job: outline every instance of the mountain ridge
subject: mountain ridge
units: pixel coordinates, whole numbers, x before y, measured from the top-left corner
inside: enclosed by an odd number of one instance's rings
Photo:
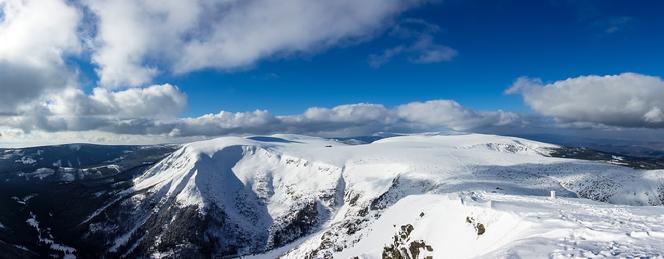
[[[478,134],[401,136],[381,139],[362,145],[352,145],[334,140],[297,135],[278,135],[253,137],[226,137],[186,144],[158,161],[132,174],[125,185],[104,198],[95,209],[77,221],[76,232],[82,239],[64,243],[79,249],[74,253],[64,254],[85,257],[135,257],[139,256],[205,258],[211,256],[246,256],[260,258],[325,258],[355,256],[363,258],[381,258],[381,253],[399,253],[404,246],[408,254],[442,256],[454,254],[464,257],[482,256],[482,253],[464,253],[422,229],[432,227],[457,229],[457,235],[475,237],[479,252],[499,254],[506,257],[523,253],[525,248],[507,243],[493,248],[482,245],[507,224],[530,224],[543,231],[554,231],[547,222],[563,215],[570,219],[554,226],[562,231],[576,224],[573,219],[586,218],[590,215],[574,216],[565,211],[577,207],[590,214],[594,205],[609,218],[605,204],[611,203],[642,221],[647,214],[659,211],[664,198],[664,175],[661,170],[640,170],[609,163],[557,157],[564,147],[512,137]],[[582,237],[599,250],[628,255],[657,255],[656,251],[647,247],[656,245],[662,229],[661,224],[652,224],[647,231],[649,238],[630,238],[629,242],[644,244],[633,250],[610,250],[604,241],[591,236]],[[430,217],[446,217],[447,210],[455,210],[460,222],[435,223]],[[390,241],[392,226],[403,226],[407,239]],[[562,236],[543,238],[541,254],[554,254],[551,242]],[[543,209],[541,220],[523,209],[532,203]],[[512,215],[513,220],[504,222],[481,216],[479,212],[495,215]],[[447,209],[431,211],[428,207],[413,207],[408,203],[433,204]],[[619,231],[640,233],[639,221]],[[542,239],[529,232],[519,232],[523,240]],[[580,256],[587,252],[583,246],[567,245]],[[504,206],[486,206],[480,204],[513,204],[514,212],[505,211]],[[558,199],[547,200],[550,191],[556,191]],[[412,220],[405,222],[388,215],[399,215]],[[480,223],[486,234],[483,238],[477,234]],[[592,206],[582,198],[595,200]],[[616,222],[629,220],[616,216]],[[27,208],[33,200],[26,199]],[[85,249],[82,245],[96,244]],[[612,232],[604,228],[602,233]],[[441,253],[442,248],[450,254]]]

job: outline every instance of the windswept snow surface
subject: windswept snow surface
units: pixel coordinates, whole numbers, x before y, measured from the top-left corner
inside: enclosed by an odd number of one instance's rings
[[[350,248],[337,255],[338,258],[351,258],[355,256],[362,258],[381,258],[384,244],[390,244],[397,226],[411,224],[414,229],[410,236],[411,241],[423,240],[434,248],[430,254],[435,258],[466,258],[473,257],[496,258],[568,258],[620,257],[625,258],[648,258],[661,257],[664,249],[664,207],[636,207],[613,205],[580,199],[566,198],[551,200],[545,197],[504,195],[500,194],[455,194],[453,195],[414,195],[406,197],[387,209],[379,219],[371,225],[365,238]],[[473,226],[465,221],[468,216],[485,226],[485,233],[479,236]]]
[[[241,248],[236,250],[237,254],[266,253],[253,255],[259,258],[281,256],[286,258],[349,257],[378,258],[402,225],[410,224],[415,228],[406,243],[421,239],[434,250],[422,252],[439,258],[504,257],[515,255],[527,257],[661,256],[664,249],[664,208],[658,207],[664,200],[664,172],[636,170],[606,163],[548,157],[549,151],[558,146],[515,138],[490,135],[468,134],[467,135],[403,136],[384,139],[365,145],[349,145],[326,139],[294,135],[278,135],[254,138],[227,137],[187,144],[134,180],[134,186],[120,195],[130,196],[134,204],[147,199],[163,201],[176,200],[176,207],[195,208],[203,215],[221,211],[213,216],[222,218],[225,225],[209,232],[224,242],[237,238]],[[129,237],[148,217],[143,215],[136,221],[140,224],[115,240],[113,248],[131,246]],[[546,198],[553,189],[560,198],[555,200]],[[478,222],[486,228],[482,235],[476,234]],[[287,246],[293,249],[270,250]]]

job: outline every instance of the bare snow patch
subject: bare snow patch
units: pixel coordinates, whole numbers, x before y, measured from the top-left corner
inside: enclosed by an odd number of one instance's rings
[[[38,178],[39,180],[43,180],[43,179],[52,175],[55,173],[55,170],[54,170],[50,168],[39,168],[37,169],[31,173],[20,173],[16,175],[21,176],[23,176],[27,178],[31,177],[34,178]]]
[[[32,227],[36,230],[38,234],[38,238],[40,243],[48,246],[51,250],[63,253],[62,254],[63,258],[76,258],[75,254],[76,250],[75,248],[64,245],[65,244],[56,243],[53,236],[50,231],[50,227],[44,230],[40,228],[40,223],[37,219],[35,214],[32,212],[30,212],[30,216],[26,221],[27,224]]]
[[[33,164],[37,162],[36,160],[30,157],[26,156],[24,156],[19,159],[15,160],[16,163],[20,163],[26,165],[28,165]]]

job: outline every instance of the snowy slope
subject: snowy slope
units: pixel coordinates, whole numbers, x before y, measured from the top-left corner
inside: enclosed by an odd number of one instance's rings
[[[635,207],[611,205],[587,200],[565,198],[552,200],[543,197],[494,194],[476,195],[415,195],[404,198],[386,210],[378,220],[371,225],[367,235],[361,241],[336,256],[340,258],[350,258],[356,256],[363,258],[380,258],[384,249],[383,244],[392,244],[392,238],[398,227],[411,224],[414,230],[409,234],[410,242],[420,240],[431,246],[432,252],[425,253],[436,258],[468,258],[473,257],[496,258],[533,258],[552,257],[556,258],[575,257],[591,258],[596,257],[653,257],[662,256],[664,245],[664,207]],[[484,226],[485,232],[479,236],[473,225],[467,222],[468,217]]]
[[[626,205],[661,205],[664,200],[664,172],[637,170],[605,163],[549,157],[549,152],[557,146],[517,138],[475,134],[446,136],[405,136],[389,138],[364,145],[348,145],[330,140],[294,135],[247,138],[229,137],[187,144],[134,180],[134,186],[120,194],[116,204],[110,204],[91,215],[89,221],[110,230],[109,253],[129,255],[149,253],[155,256],[173,255],[173,234],[170,226],[182,230],[184,225],[192,227],[191,233],[178,233],[187,239],[186,246],[178,246],[179,253],[238,255],[254,254],[260,258],[283,256],[287,258],[363,256],[369,258],[379,257],[399,226],[413,224],[412,238],[423,239],[437,257],[444,251],[459,257],[520,255],[530,252],[543,256],[582,255],[599,251],[618,252],[625,255],[655,255],[662,240],[662,219],[652,215],[661,215],[662,209],[657,207],[634,207]],[[565,198],[549,201],[544,198],[552,189]],[[486,224],[486,234],[479,237],[475,231],[478,223]],[[132,214],[108,212],[114,208],[136,211]],[[619,206],[580,199],[576,197],[623,205]],[[102,223],[100,215],[117,219]],[[583,223],[599,220],[598,226]],[[472,223],[464,223],[465,217],[472,217]],[[615,239],[615,248],[605,247]],[[586,230],[577,236],[573,230]],[[612,237],[627,234],[622,240]],[[631,243],[627,247],[620,240]]]

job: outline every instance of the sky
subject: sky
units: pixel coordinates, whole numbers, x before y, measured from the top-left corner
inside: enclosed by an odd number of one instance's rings
[[[0,146],[22,146],[57,143],[82,142],[117,144],[181,142],[227,135],[290,133],[337,137],[393,132],[399,133],[455,131],[517,135],[558,134],[575,137],[653,142],[664,137],[664,65],[664,19],[660,18],[664,5],[661,1],[606,1],[430,0],[343,0],[327,1],[305,0],[141,0],[0,0]]]

